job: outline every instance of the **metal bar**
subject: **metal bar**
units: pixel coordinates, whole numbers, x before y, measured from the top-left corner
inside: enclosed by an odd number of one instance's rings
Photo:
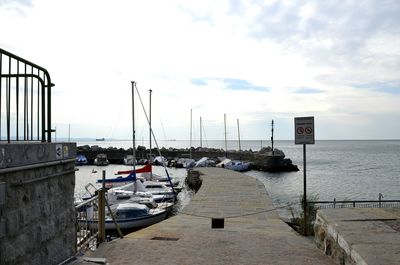
[[[46,133],[45,120],[46,116],[45,115],[45,105],[44,101],[45,95],[45,88],[44,83],[43,86],[41,88],[42,106],[41,111],[42,111],[41,116],[41,133],[42,131],[41,137],[41,141],[44,142],[46,141],[45,136],[46,138]],[[37,112],[38,117],[38,121],[37,126],[40,126],[39,117],[39,105],[38,106],[38,114]],[[38,99],[39,97],[39,82],[38,84]],[[38,76],[40,76],[40,72],[38,69]],[[38,137],[39,139],[39,134]],[[39,101],[38,103],[39,104]]]
[[[102,172],[102,187],[99,191],[99,198],[98,217],[98,228],[99,234],[98,239],[98,243],[101,243],[105,241],[105,189],[105,182],[106,172],[104,169]]]
[[[227,158],[227,139],[226,124],[226,114],[224,114],[224,134],[225,150],[225,158]]]
[[[75,162],[75,158],[70,158],[72,159],[69,159],[54,161],[42,163],[39,163],[30,165],[15,167],[10,168],[0,169],[0,174],[4,174],[19,171],[33,169],[50,166],[57,165],[61,165],[73,162]]]
[[[47,71],[44,71],[44,73],[47,77],[47,141],[50,142],[51,142],[51,133],[52,129],[51,120],[51,90],[53,85],[51,82],[50,76]],[[45,104],[45,98],[41,99],[43,100],[42,104]],[[44,123],[44,120],[43,121]]]
[[[3,60],[2,55],[3,55],[0,51],[0,142],[1,140],[1,133],[2,135],[1,130],[2,132],[1,128],[1,124],[2,124],[1,120],[2,114],[1,116],[2,111],[1,113],[2,105],[2,68]]]
[[[109,205],[107,199],[105,199],[105,201],[107,208],[114,223],[117,231],[119,235],[120,238],[123,238],[124,237],[122,232],[121,231],[119,226]]]
[[[25,141],[26,139],[26,124],[27,120],[26,109],[26,95],[28,88],[28,77],[26,76],[27,72],[27,65],[25,62],[24,71],[25,76],[24,79],[24,112],[23,116],[24,116],[23,122],[24,134],[23,132],[24,138]]]
[[[30,133],[29,135],[30,129],[28,128],[32,128],[33,126],[33,122],[32,118],[33,116],[33,112],[32,112],[33,110],[31,106],[31,112],[30,117],[31,115],[31,120],[29,124],[29,120],[28,123],[28,127],[27,125],[28,132],[27,130],[27,137],[28,135],[27,139],[29,140],[29,137]],[[29,116],[29,94],[28,92],[27,96],[28,102],[27,100],[28,118]],[[33,77],[31,80],[31,98],[33,94]],[[31,70],[32,76],[33,74],[33,66]],[[32,137],[32,133],[31,136]],[[30,139],[32,140],[32,138]],[[29,125],[30,124],[30,127]]]
[[[36,128],[37,126],[37,140],[39,140],[39,138],[40,132],[39,134],[40,122],[39,116],[40,110],[40,101],[39,86],[39,82],[38,80],[38,84],[37,99],[37,123]],[[38,75],[40,78],[40,72],[38,69]],[[42,85],[42,89],[44,86],[45,85]],[[42,121],[43,123],[43,120]]]
[[[189,154],[189,158],[192,159],[192,108],[190,111],[190,147]]]
[[[152,114],[151,105],[152,91],[150,88],[149,93],[149,161],[151,165],[152,163],[152,130]],[[150,172],[150,173],[152,177],[152,172]]]
[[[306,193],[307,195],[306,182],[306,144],[303,144],[303,165],[304,187],[303,201],[304,205],[304,234],[306,237],[308,233],[307,228],[307,198]]]
[[[241,150],[241,143],[240,134],[239,119],[237,119],[237,123],[238,135],[238,139],[239,149],[239,153]]]
[[[9,77],[7,78],[6,87],[6,101],[7,125],[7,142],[10,143],[10,103],[11,85],[11,78]],[[9,57],[9,67],[8,69],[10,75],[11,73],[11,57]]]
[[[200,147],[202,148],[203,147],[202,144],[202,118],[200,115]]]
[[[19,138],[19,76],[16,80],[16,139],[18,142]],[[17,61],[17,76],[19,73],[19,61]]]
[[[132,156],[133,154],[132,160],[132,164],[133,170],[135,170],[136,164],[136,150],[135,128],[135,114],[134,107],[135,109],[134,96],[134,91],[135,81],[131,81],[132,89],[132,142],[133,146],[132,147]]]
[[[76,209],[78,209],[87,204],[88,204],[93,201],[97,201],[98,199],[98,195],[96,195],[91,198],[87,200],[86,200],[83,202],[75,206]]]

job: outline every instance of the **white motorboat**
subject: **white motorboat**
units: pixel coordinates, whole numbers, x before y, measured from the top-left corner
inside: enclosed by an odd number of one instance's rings
[[[163,182],[150,181],[146,181],[142,183],[146,191],[151,193],[153,197],[156,202],[165,202],[174,201],[175,199],[175,194],[171,187],[167,187]]]
[[[215,161],[212,160],[207,157],[204,157],[200,159],[195,163],[194,167],[214,167],[215,165]]]
[[[216,165],[216,167],[219,167],[228,169],[236,171],[241,172],[249,170],[251,165],[249,162],[245,162],[236,160],[232,160],[227,158],[223,158],[221,162]]]
[[[147,197],[151,196],[153,200],[157,203],[164,202],[173,202],[175,198],[174,193],[171,188],[166,186],[163,182],[150,181],[146,181],[142,182],[138,180],[136,181],[114,189],[110,189],[109,192],[114,192],[116,191],[120,193],[120,198],[124,197],[132,196],[132,197],[140,195]]]
[[[133,165],[133,160],[135,159],[133,155],[126,155],[123,160],[124,165]]]
[[[228,169],[240,172],[246,171],[250,169],[251,164],[248,162],[239,161],[235,160],[233,160],[224,165],[226,169]]]

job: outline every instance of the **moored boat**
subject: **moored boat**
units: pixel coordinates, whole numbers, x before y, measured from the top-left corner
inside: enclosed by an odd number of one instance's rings
[[[107,155],[102,153],[100,154],[98,154],[94,160],[94,164],[98,166],[105,166],[109,165],[109,160],[108,162]]]
[[[168,212],[168,208],[162,208],[158,207],[156,208],[150,209],[147,205],[138,203],[130,202],[125,202],[110,206],[112,213],[115,218],[115,223],[112,218],[111,214],[108,210],[106,213],[105,224],[105,230],[112,230],[117,229],[116,223],[120,229],[136,229],[146,227],[159,222],[163,220],[167,217]],[[89,210],[89,214],[87,222],[91,228],[98,228],[98,220],[93,216],[95,216],[93,211]]]
[[[83,155],[78,155],[75,160],[75,165],[80,166],[80,165],[84,165],[88,164],[87,158]]]

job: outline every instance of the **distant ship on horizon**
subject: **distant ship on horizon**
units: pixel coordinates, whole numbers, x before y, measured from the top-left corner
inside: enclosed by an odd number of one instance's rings
[[[105,138],[96,138],[96,141],[105,141]]]

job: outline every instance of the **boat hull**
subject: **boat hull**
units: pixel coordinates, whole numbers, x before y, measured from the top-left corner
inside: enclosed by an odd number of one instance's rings
[[[122,219],[118,219],[116,220],[118,225],[120,229],[134,229],[143,228],[165,220],[167,215],[168,211],[162,211],[162,212],[152,215],[145,216],[141,217]],[[112,219],[108,217],[105,221],[105,229],[108,230],[116,230],[116,226]],[[87,223],[91,229],[98,229],[98,222],[97,220],[93,220],[91,221],[87,221]]]

